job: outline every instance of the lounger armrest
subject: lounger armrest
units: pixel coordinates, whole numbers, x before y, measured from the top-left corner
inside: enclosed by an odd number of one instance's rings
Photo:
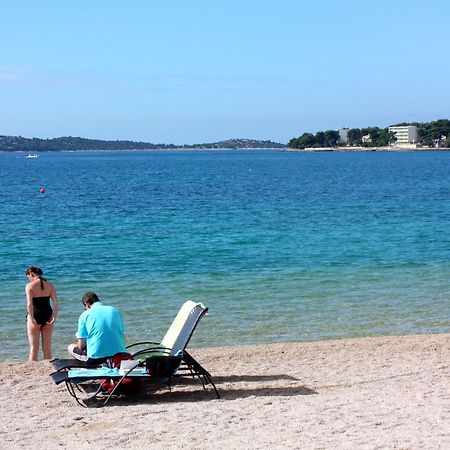
[[[159,354],[164,354],[169,355],[171,350],[171,349],[166,348],[161,346],[156,346],[158,347],[150,347],[142,349],[132,354],[133,359],[134,358],[139,355],[152,353]]]
[[[148,341],[144,341],[142,342],[134,343],[127,346],[126,347],[127,349],[135,346],[142,345],[150,345],[148,344],[155,345],[160,345],[160,343],[156,342]]]

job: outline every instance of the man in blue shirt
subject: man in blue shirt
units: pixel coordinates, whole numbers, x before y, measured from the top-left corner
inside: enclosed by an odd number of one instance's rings
[[[75,358],[89,363],[96,364],[103,362],[109,357],[121,352],[126,352],[124,334],[124,328],[122,318],[120,313],[115,307],[104,305],[94,292],[90,291],[83,295],[82,300],[85,310],[79,317],[77,335],[78,340],[76,344],[69,344],[68,351]]]

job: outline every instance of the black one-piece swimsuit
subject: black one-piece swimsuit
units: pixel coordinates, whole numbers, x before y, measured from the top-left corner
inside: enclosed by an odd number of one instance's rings
[[[42,326],[46,324],[50,319],[53,313],[52,307],[50,305],[50,296],[45,296],[41,297],[35,297],[32,299],[33,303],[33,314],[35,319],[38,324]]]

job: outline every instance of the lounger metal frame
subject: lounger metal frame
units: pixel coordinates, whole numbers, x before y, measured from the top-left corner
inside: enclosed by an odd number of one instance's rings
[[[171,392],[174,379],[185,377],[197,378],[201,383],[205,391],[208,384],[212,386],[217,398],[221,398],[210,373],[187,352],[186,348],[201,318],[207,313],[208,309],[201,305],[202,309],[180,349],[174,348],[167,348],[156,342],[145,341],[132,344],[127,346],[127,350],[134,347],[145,346],[130,354],[128,359],[138,359],[139,355],[150,357],[154,354],[159,356],[176,357],[180,358],[179,364],[173,372],[163,377],[157,377],[147,374],[141,376],[132,374],[133,367],[122,375],[110,376],[101,375],[101,370],[98,376],[70,378],[69,370],[79,368],[98,369],[106,364],[93,366],[75,359],[56,359],[51,362],[56,371],[51,374],[53,381],[57,384],[65,382],[68,392],[81,406],[86,407],[92,402],[96,402],[96,406],[104,406],[113,396],[121,395],[119,388],[126,379],[142,380],[162,386],[166,385]],[[98,383],[98,380],[102,380],[93,394],[83,399],[79,396],[82,392],[81,386]],[[110,380],[115,383],[114,388],[105,395],[103,393],[106,383]],[[112,367],[113,358],[120,355],[115,355],[107,360],[106,367]],[[145,360],[139,363],[137,367],[144,367]]]

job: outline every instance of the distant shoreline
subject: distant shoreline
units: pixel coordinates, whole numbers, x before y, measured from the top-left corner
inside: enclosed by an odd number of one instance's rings
[[[180,147],[178,148],[171,148],[127,149],[88,149],[66,150],[38,150],[31,152],[23,150],[0,150],[0,154],[25,154],[34,153],[39,155],[49,153],[103,153],[132,152],[188,152],[192,151],[197,152],[218,152],[222,151],[231,152],[244,151],[248,152],[257,151],[269,151],[293,153],[308,153],[331,152],[425,152],[450,151],[450,147],[430,148],[403,148],[381,147],[319,147],[299,149],[295,149],[286,147],[280,148],[267,148],[263,147],[253,148],[231,148],[227,147],[219,148],[203,148],[205,147],[187,148]]]
[[[0,153],[16,153],[25,154],[34,153],[38,154],[51,153],[98,153],[102,152],[106,153],[129,152],[179,152],[202,151],[210,151],[214,152],[221,151],[234,152],[243,151],[247,152],[268,150],[269,151],[279,151],[284,152],[289,150],[288,147],[282,147],[268,148],[264,147],[246,148],[232,148],[228,147],[218,148],[208,148],[204,147],[186,148],[181,147],[177,148],[149,148],[145,149],[141,148],[130,148],[119,150],[102,149],[94,150],[90,149],[86,150],[79,149],[75,150],[38,150],[31,152],[23,150],[0,150]]]
[[[420,152],[427,151],[425,152],[436,151],[446,151],[450,150],[450,148],[446,147],[434,148],[410,148],[388,147],[310,147],[312,148],[296,149],[288,149],[284,151],[291,152],[351,152],[355,151],[366,152],[382,151],[395,152]]]

